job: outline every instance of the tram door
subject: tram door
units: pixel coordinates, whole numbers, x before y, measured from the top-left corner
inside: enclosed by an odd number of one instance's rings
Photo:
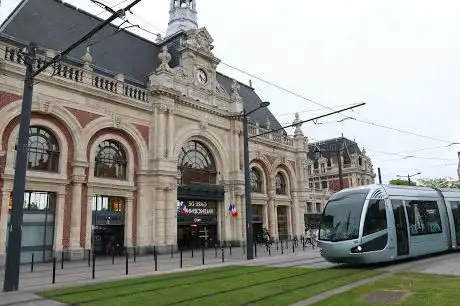
[[[403,202],[404,201],[398,200],[392,200],[393,214],[394,214],[395,224],[397,243],[397,256],[409,255],[409,245],[408,230]]]

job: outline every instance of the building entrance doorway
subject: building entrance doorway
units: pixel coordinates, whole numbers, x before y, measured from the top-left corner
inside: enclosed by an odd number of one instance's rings
[[[92,239],[93,253],[100,255],[111,256],[112,254],[119,255],[123,255],[124,245],[125,215],[125,199],[120,197],[102,196],[94,196],[92,199],[93,216]]]
[[[203,225],[194,224],[190,225],[180,225],[178,228],[178,241],[179,247],[184,248],[182,249],[200,248],[204,246],[205,248],[210,247],[214,247],[218,243],[217,234],[217,225]]]

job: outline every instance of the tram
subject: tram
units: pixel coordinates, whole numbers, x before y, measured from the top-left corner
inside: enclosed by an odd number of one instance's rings
[[[366,264],[388,262],[458,249],[460,245],[460,189],[436,189],[425,187],[399,186],[378,184],[345,189],[334,194],[327,203],[322,215],[318,241],[322,257],[332,263]]]

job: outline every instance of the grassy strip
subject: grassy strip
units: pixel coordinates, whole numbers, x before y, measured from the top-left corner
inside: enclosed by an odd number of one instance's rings
[[[315,306],[329,306],[334,305],[347,306],[372,305],[366,301],[366,297],[373,292],[378,291],[385,291],[400,290],[406,293],[404,297],[397,305],[417,306],[432,305],[459,305],[460,295],[460,277],[456,276],[427,274],[404,272],[381,280],[371,284],[363,286],[336,296],[315,304]],[[371,304],[374,305],[384,305],[383,304]]]
[[[327,269],[321,270],[298,268],[237,267],[222,268],[182,273],[174,275],[166,275],[149,277],[102,284],[95,284],[81,287],[42,292],[41,296],[69,304],[90,305],[250,305],[288,305],[294,302],[305,299],[320,293],[342,285],[375,275],[379,272],[371,270],[335,269]]]

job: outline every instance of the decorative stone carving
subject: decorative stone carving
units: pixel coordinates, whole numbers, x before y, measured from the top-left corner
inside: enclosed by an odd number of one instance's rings
[[[203,121],[200,121],[199,126],[200,126],[200,130],[204,131],[205,130],[207,129],[208,125],[208,123]]]
[[[303,133],[301,129],[302,123],[300,122],[299,113],[295,113],[295,119],[293,123],[294,126],[295,124],[295,129],[294,136],[303,136]]]
[[[162,47],[162,51],[163,52],[159,53],[158,58],[159,58],[161,62],[157,69],[156,70],[157,73],[164,72],[170,72],[171,70],[169,63],[170,62],[172,58],[170,52],[169,54],[167,45]]]
[[[217,83],[216,87],[216,91],[218,95],[226,98],[229,98],[229,96],[227,92],[223,86],[221,84]]]
[[[181,67],[180,67],[176,69],[176,71],[175,76],[180,80],[187,81],[189,77],[189,74],[185,68]]]
[[[93,61],[93,60],[91,53],[90,48],[91,47],[87,46],[85,55],[81,58],[83,60],[84,64],[84,68],[89,70],[90,68],[91,70],[91,65]]]
[[[213,40],[209,34],[206,29],[201,29],[192,33],[194,32],[188,32],[190,33],[188,38],[182,43],[183,46],[192,48],[205,53],[211,53],[212,49],[214,48],[212,45]]]
[[[269,130],[270,130],[271,123],[268,116],[266,118],[266,129]]]
[[[120,128],[122,124],[122,120],[120,115],[116,114],[112,114],[113,126],[116,128]]]
[[[41,108],[41,111],[45,113],[49,113],[51,108],[51,102],[49,101],[44,101],[41,105],[40,110]]]
[[[235,80],[233,80],[231,88],[232,88],[231,99],[234,101],[238,101],[238,102],[242,100],[242,99],[239,93],[240,87],[239,83]]]

